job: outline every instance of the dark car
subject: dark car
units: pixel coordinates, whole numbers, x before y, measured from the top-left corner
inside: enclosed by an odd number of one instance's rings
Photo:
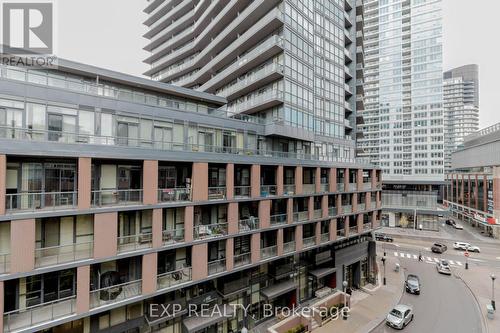
[[[443,253],[447,250],[447,246],[445,244],[439,243],[434,243],[432,247],[431,246],[431,251],[434,253]]]
[[[393,238],[384,234],[375,234],[375,239],[378,241],[393,242]]]
[[[448,219],[445,221],[446,225],[450,225],[452,226],[456,224],[456,222],[454,220]]]
[[[409,274],[405,282],[405,288],[407,292],[418,295],[420,294],[420,282],[418,276],[413,274]]]

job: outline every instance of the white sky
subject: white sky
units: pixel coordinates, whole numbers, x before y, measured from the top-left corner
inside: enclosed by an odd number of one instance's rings
[[[147,41],[142,36],[147,30],[142,24],[146,17],[142,11],[146,4],[146,0],[58,0],[59,19],[58,24],[58,53],[60,57],[140,76],[149,67],[141,61],[149,54],[142,50]],[[470,63],[478,63],[480,68],[480,126],[484,127],[500,121],[500,98],[494,95],[500,94],[496,89],[500,79],[498,35],[499,30],[496,24],[500,10],[500,0],[443,0],[444,50],[444,70]]]

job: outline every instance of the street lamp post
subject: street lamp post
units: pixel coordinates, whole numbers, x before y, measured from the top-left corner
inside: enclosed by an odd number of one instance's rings
[[[347,294],[346,296],[347,288],[348,284],[347,281],[344,280],[342,283],[344,292],[344,308],[348,307],[347,306]],[[343,313],[343,319],[346,320],[347,320],[347,316]]]
[[[496,310],[495,304],[494,289],[494,282],[496,278],[496,276],[492,273],[490,276],[490,277],[492,281],[492,293],[491,304],[494,310]]]
[[[383,255],[385,256],[381,258],[383,265],[383,285],[386,285],[386,264],[385,266],[386,259],[385,255]]]

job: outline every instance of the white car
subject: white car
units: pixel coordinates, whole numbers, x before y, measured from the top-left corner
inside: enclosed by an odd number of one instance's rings
[[[463,226],[459,224],[455,224],[454,227],[455,229],[459,230],[463,230]]]
[[[478,253],[480,252],[480,248],[478,246],[474,246],[469,244],[469,246],[467,246],[466,250],[469,252],[474,252]]]
[[[414,315],[412,307],[403,304],[399,304],[387,315],[386,320],[386,324],[391,327],[398,329],[402,329],[410,323],[413,319]]]
[[[453,248],[457,250],[463,250],[463,251],[467,250],[468,247],[471,247],[471,245],[470,243],[462,242],[456,242],[453,244]]]

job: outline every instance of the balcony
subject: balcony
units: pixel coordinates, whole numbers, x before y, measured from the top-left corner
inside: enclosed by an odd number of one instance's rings
[[[369,183],[363,183],[363,189],[366,190],[370,190],[372,189],[372,185],[371,182],[367,182]]]
[[[184,283],[188,282],[192,280],[192,267],[186,267],[179,269],[163,273],[157,275],[157,289],[159,290],[167,288]]]
[[[195,239],[204,239],[216,237],[223,236],[227,234],[227,229],[228,223],[218,223],[214,224],[204,224],[198,225],[194,227],[194,235]]]
[[[315,184],[303,184],[303,193],[306,194],[311,194],[315,193]]]
[[[226,270],[226,259],[221,259],[213,261],[212,261],[208,263],[208,275],[211,275],[223,272]]]
[[[93,255],[93,241],[87,242],[71,244],[67,245],[55,246],[35,249],[35,267],[38,268],[40,267],[56,265],[68,262],[71,262],[79,260],[90,259]],[[2,267],[2,261],[0,258],[0,274]]]
[[[372,200],[371,203],[370,207],[373,209],[377,208],[377,202],[376,200]]]
[[[274,196],[277,194],[277,186],[275,185],[262,185],[261,188],[261,197],[265,197]]]
[[[4,332],[11,332],[31,328],[32,326],[50,322],[58,319],[72,315],[76,312],[76,296],[59,299],[54,301],[4,313]]]
[[[343,182],[339,183],[337,183],[337,191],[341,192],[342,190],[343,192],[345,187]]]
[[[283,244],[283,253],[291,253],[295,251],[296,249],[296,245],[295,241],[291,241]]]
[[[250,252],[234,256],[234,267],[238,267],[246,265],[251,263],[251,254]]]
[[[119,236],[117,239],[117,249],[119,253],[126,252],[136,251],[142,249],[150,248],[152,245],[152,233],[142,233],[142,234]]]
[[[358,211],[364,211],[366,208],[366,204],[364,203],[358,203],[357,208]]]
[[[234,113],[246,113],[250,114],[256,112],[275,106],[283,102],[283,92],[278,90],[271,90],[255,95],[250,96],[246,100],[242,102],[234,103],[228,106],[228,111]]]
[[[329,233],[325,233],[321,234],[321,240],[320,238],[321,243],[325,243],[329,241]]]
[[[329,207],[328,210],[329,217],[332,217],[337,215],[337,211],[336,207]]]
[[[235,186],[234,189],[234,196],[238,198],[249,198],[251,193],[251,187],[249,186]]]
[[[349,227],[349,235],[353,235],[358,233],[358,227],[356,226],[351,226],[353,227]]]
[[[337,231],[337,239],[340,238],[344,238],[346,234],[345,233],[345,229],[343,228],[338,230]]]
[[[363,231],[368,231],[372,229],[372,224],[370,223],[364,223],[363,226]]]
[[[110,190],[100,190],[92,191],[91,204],[95,207],[107,206],[116,205],[136,205],[142,203],[143,193],[143,189],[130,189],[124,190],[112,189]]]
[[[185,232],[184,228],[175,228],[177,229],[167,230],[163,230],[162,235],[162,240],[164,245],[169,245],[184,242]]]
[[[254,230],[257,230],[259,227],[259,218],[255,217],[252,216],[251,218],[239,220],[239,231],[240,233],[247,232]]]
[[[343,205],[342,208],[342,214],[348,214],[352,213],[352,205]]]
[[[1,254],[0,252],[0,274],[2,274],[8,272],[10,269],[10,254],[6,253]]]
[[[191,189],[189,188],[166,188],[164,189],[158,189],[158,201],[161,203],[172,202],[176,202],[191,201]]]
[[[142,279],[131,281],[91,291],[90,294],[90,307],[94,308],[105,305],[115,303],[141,295],[142,289]]]
[[[293,221],[296,222],[301,222],[309,220],[308,211],[302,211],[300,212],[294,212],[293,215]]]
[[[305,248],[313,246],[317,245],[316,244],[316,237],[314,236],[309,237],[303,238],[303,247]]]
[[[208,199],[211,200],[224,200],[226,197],[227,190],[226,186],[219,186],[217,187],[209,187],[208,190]]]
[[[277,246],[275,245],[276,246],[271,246],[263,248],[261,248],[261,259],[267,259],[277,255]]]
[[[24,193],[6,194],[6,208],[7,212],[14,212],[18,211],[21,212],[43,210],[55,210],[72,209],[77,206],[77,192],[36,192],[34,193]]]
[[[329,192],[329,184],[325,183],[321,183],[320,186],[320,191],[324,193]]]
[[[270,215],[270,223],[273,227],[275,225],[286,224],[287,222],[287,214],[286,213],[282,214]]]
[[[348,186],[348,191],[356,191],[357,189],[357,184],[355,183],[349,183]]]
[[[284,195],[293,195],[295,192],[295,185],[293,184],[285,184],[284,187]]]
[[[322,209],[315,209],[313,212],[313,218],[316,219],[320,219],[322,216]]]

